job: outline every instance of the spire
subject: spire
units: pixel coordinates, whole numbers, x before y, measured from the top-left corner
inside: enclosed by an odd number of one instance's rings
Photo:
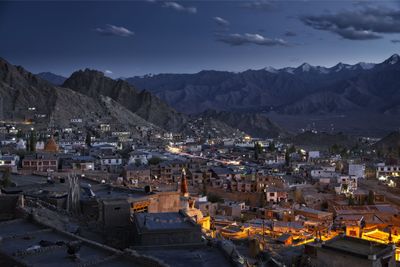
[[[188,188],[186,176],[186,172],[184,168],[182,169],[181,182],[180,186],[181,188],[181,196],[187,197],[189,195],[188,192]]]

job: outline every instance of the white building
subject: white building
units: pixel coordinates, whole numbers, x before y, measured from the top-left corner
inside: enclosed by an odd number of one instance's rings
[[[365,178],[365,164],[349,164],[348,174],[351,176],[354,176],[358,178]]]
[[[318,151],[310,151],[309,150],[308,155],[309,160],[320,158],[320,152]]]
[[[152,154],[142,151],[135,151],[130,153],[130,157],[128,163],[129,164],[134,164],[138,163],[143,165],[147,165],[150,158],[152,158]]]
[[[337,180],[337,181],[339,185],[336,187],[335,188],[336,193],[338,194],[342,193],[347,194],[355,191],[358,187],[358,177],[352,176],[340,176]]]
[[[400,175],[400,165],[391,165],[379,164],[376,169],[376,178],[380,178],[382,177],[386,178],[391,176],[392,177],[399,177]]]
[[[339,176],[339,174],[335,172],[335,167],[321,167],[321,168],[313,170],[311,170],[311,177],[314,178],[334,178]]]
[[[19,156],[15,155],[1,155],[0,158],[0,167],[10,167],[13,172],[17,171],[17,165],[19,161]]]

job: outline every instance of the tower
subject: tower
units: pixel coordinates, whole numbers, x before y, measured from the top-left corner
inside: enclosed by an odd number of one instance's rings
[[[182,172],[180,186],[180,188],[181,196],[186,197],[188,197],[189,196],[188,189],[187,181],[186,176],[186,172],[184,168],[183,167]]]

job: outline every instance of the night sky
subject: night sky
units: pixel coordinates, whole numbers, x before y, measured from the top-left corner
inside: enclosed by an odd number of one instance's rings
[[[330,1],[277,1],[257,0],[253,1],[128,1],[114,2],[80,1],[66,2],[56,1],[0,2],[0,56],[14,64],[21,65],[34,73],[49,71],[66,76],[76,70],[88,67],[106,72],[113,77],[127,77],[152,73],[193,73],[205,69],[240,71],[248,69],[259,69],[269,66],[277,67],[297,66],[304,62],[314,65],[331,66],[341,61],[346,63],[369,62],[379,62],[400,51],[400,2]]]

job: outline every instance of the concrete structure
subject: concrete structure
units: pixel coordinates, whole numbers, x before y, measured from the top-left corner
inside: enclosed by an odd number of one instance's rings
[[[288,195],[288,193],[285,189],[273,187],[270,187],[266,189],[266,198],[267,202],[278,203],[282,201],[287,201]]]
[[[112,267],[121,266],[155,266],[159,267],[164,266],[159,260],[141,255],[130,250],[121,251],[78,236],[37,223],[21,219],[17,219],[0,223],[0,235],[1,239],[0,248],[0,266],[89,266],[107,266]]]
[[[58,167],[58,160],[56,156],[52,154],[42,153],[37,153],[39,154],[31,155],[27,155],[22,161],[22,168],[25,170],[37,171],[41,172],[52,171],[57,171]]]
[[[365,164],[349,164],[348,173],[350,176],[354,176],[358,178],[365,178]]]
[[[319,221],[325,221],[329,222],[332,221],[333,217],[333,214],[329,212],[326,212],[309,208],[305,207],[301,207],[299,208],[294,210],[294,214],[297,215],[301,215],[307,218],[307,219]]]
[[[312,266],[319,267],[331,266],[340,267],[385,267],[396,267],[395,258],[395,246],[382,244],[356,238],[339,236],[339,237],[330,240],[322,243],[311,243],[306,245],[305,250],[305,254],[308,256]]]
[[[170,245],[170,246],[186,244],[195,245],[201,244],[201,227],[183,214],[182,212],[174,212],[172,213],[138,213],[133,215],[134,228],[135,234],[135,240],[134,242],[135,246],[157,246]]]
[[[399,177],[400,175],[400,165],[386,165],[382,164],[384,165],[378,165],[376,169],[376,178],[384,177],[386,178],[390,176],[397,177]]]
[[[151,180],[150,168],[147,166],[137,166],[132,164],[125,167],[124,176],[124,177],[130,184],[134,184],[137,185],[143,183],[149,183]]]
[[[11,172],[16,172],[17,170],[17,165],[19,161],[19,156],[15,155],[0,155],[0,169],[9,168],[13,171]]]
[[[320,158],[320,152],[318,151],[309,151],[308,154],[308,159],[311,160],[315,159]]]
[[[335,178],[339,176],[339,174],[335,172],[335,167],[323,167],[318,169],[312,170],[311,171],[311,177],[314,178]]]

